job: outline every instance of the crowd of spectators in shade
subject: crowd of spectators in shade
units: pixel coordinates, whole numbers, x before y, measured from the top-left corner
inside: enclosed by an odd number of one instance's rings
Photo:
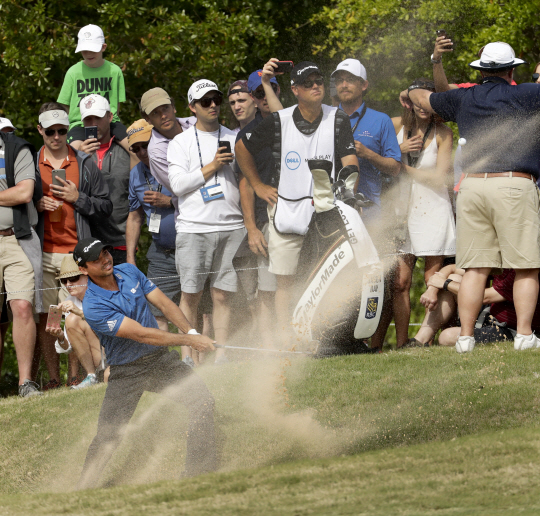
[[[437,342],[471,352],[475,343],[514,338],[516,350],[539,347],[533,332],[540,324],[536,306],[539,262],[533,250],[515,259],[504,250],[518,243],[497,241],[498,229],[462,228],[475,201],[469,185],[481,176],[496,188],[494,176],[504,176],[506,190],[527,180],[528,209],[538,214],[538,157],[527,141],[523,159],[500,159],[501,153],[476,145],[478,134],[489,129],[489,117],[476,127],[469,119],[489,111],[489,97],[479,108],[468,93],[494,85],[506,119],[519,119],[540,109],[540,92],[534,84],[516,86],[511,71],[522,63],[506,43],[491,43],[479,51],[479,60],[470,64],[483,74],[482,84],[448,84],[441,59],[452,50],[452,41],[444,35],[437,37],[432,57],[433,78],[418,78],[395,100],[402,103],[402,114],[394,118],[368,107],[369,73],[358,59],[350,58],[340,62],[330,76],[331,107],[323,103],[326,77],[317,65],[307,60],[290,67],[291,89],[298,103],[283,109],[277,59],[272,58],[258,70],[224,88],[205,78],[195,81],[186,93],[191,117],[177,118],[174,98],[160,86],[149,90],[140,99],[141,117],[126,126],[121,121],[120,106],[126,99],[122,70],[102,57],[107,45],[101,28],[90,24],[79,31],[77,49],[83,59],[68,70],[58,98],[42,105],[35,119],[44,145],[38,150],[14,135],[15,127],[9,119],[0,117],[0,282],[5,292],[0,328],[3,336],[11,321],[19,371],[19,394],[24,397],[61,387],[60,355],[69,353],[67,386],[78,390],[108,379],[109,369],[100,334],[86,320],[82,304],[89,280],[71,254],[79,241],[97,237],[116,265],[135,264],[142,228],[146,224],[152,240],[147,251],[148,278],[179,307],[190,325],[224,345],[230,340],[234,293],[240,288],[232,260],[243,242],[257,256],[257,282],[242,292],[260,345],[267,347],[293,339],[290,308],[300,249],[312,211],[313,184],[307,168],[288,180],[286,155],[302,145],[315,155],[330,156],[334,173],[346,165],[358,166],[360,172],[356,189],[372,202],[361,215],[385,267],[385,300],[380,324],[369,344],[371,352],[382,350],[390,322],[395,320],[397,349],[434,345],[438,330],[444,329]],[[419,301],[425,308],[425,318],[414,338],[409,335],[411,307],[410,291],[415,263],[422,256],[426,289]],[[182,362],[193,368],[210,359],[218,365],[229,361],[223,347],[210,356],[183,345]],[[487,258],[473,251],[475,236],[465,238],[467,232],[484,231],[484,244],[497,249]],[[50,306],[57,306],[66,315],[63,329],[47,327]],[[170,320],[157,306],[149,306],[160,330],[169,331]],[[228,102],[237,127],[223,126],[222,102]],[[453,132],[444,121],[457,122],[461,138],[453,160]],[[48,381],[40,387],[35,379],[42,358],[48,373]],[[473,301],[461,303],[461,291],[474,292]],[[535,222],[526,238],[535,243]],[[458,308],[464,328],[455,325]],[[499,213],[511,211],[503,199]],[[532,82],[540,82],[538,64]],[[108,321],[113,336],[116,321]],[[521,149],[504,149],[513,156]],[[469,192],[467,209],[462,192]],[[518,212],[516,223],[526,216]]]

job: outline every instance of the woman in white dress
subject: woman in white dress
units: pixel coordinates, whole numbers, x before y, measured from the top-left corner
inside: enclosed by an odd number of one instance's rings
[[[414,339],[409,340],[408,333],[410,314],[410,291],[414,265],[417,257],[422,256],[425,260],[424,276],[426,284],[430,277],[442,267],[444,256],[455,256],[455,223],[447,183],[452,180],[450,176],[452,146],[453,142],[452,131],[438,118],[424,111],[418,106],[414,105],[411,111],[404,109],[402,116],[392,119],[402,154],[402,164],[401,177],[403,222],[406,228],[398,257],[394,285],[394,316],[398,349],[407,345],[418,345]],[[433,82],[421,79],[414,82],[411,87],[435,91]]]

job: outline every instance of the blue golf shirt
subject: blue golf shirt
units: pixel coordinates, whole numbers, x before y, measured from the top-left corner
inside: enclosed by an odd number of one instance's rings
[[[444,92],[431,94],[430,103],[435,112],[445,120],[457,123],[460,135],[468,141],[462,148],[462,167],[464,172],[499,172],[512,171],[527,172],[538,178],[540,162],[540,85],[533,83],[511,85],[502,77],[486,77],[480,85],[464,89],[455,89]]]
[[[393,124],[389,116],[384,113],[367,108],[365,114],[354,131],[353,136],[354,140],[360,142],[367,148],[381,156],[387,158],[392,158],[399,162],[401,161],[401,152]],[[380,207],[381,202],[382,174],[369,160],[359,157],[360,173],[358,191],[362,193]],[[351,127],[354,127],[357,123],[365,103],[363,103],[353,114],[349,116]],[[341,103],[339,108],[342,109]]]
[[[114,267],[114,274],[119,290],[115,291],[105,290],[89,280],[87,290],[83,300],[83,309],[85,318],[92,329],[96,334],[105,350],[107,361],[110,365],[120,365],[127,364],[158,350],[156,346],[144,344],[131,339],[115,337],[125,317],[135,320],[144,327],[158,328],[157,321],[150,311],[148,303],[145,296],[157,288],[138,268],[131,264],[125,263]]]
[[[147,226],[150,222],[150,217],[153,212],[161,215],[161,219],[159,233],[151,233],[154,243],[161,247],[169,249],[175,248],[176,233],[174,212],[174,208],[156,208],[148,204],[143,202],[144,192],[149,190],[158,191],[159,184],[151,173],[149,168],[140,161],[130,172],[129,189],[129,212],[135,211],[142,206],[147,218]],[[164,186],[160,192],[168,196],[173,196]]]

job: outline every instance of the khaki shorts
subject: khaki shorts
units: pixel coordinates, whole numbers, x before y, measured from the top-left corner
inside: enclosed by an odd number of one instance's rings
[[[536,184],[529,179],[521,177],[500,177],[476,178],[466,177],[461,184],[457,200],[457,242],[456,263],[459,268],[490,268],[529,269],[540,268],[540,246],[539,193]]]
[[[257,255],[258,276],[258,290],[272,292],[276,291],[277,286],[276,276],[269,271],[269,253],[267,253],[267,258],[260,254]],[[268,244],[269,239],[270,223],[265,223],[262,229],[262,232]]]
[[[269,221],[268,242],[269,266],[268,271],[274,274],[287,276],[295,274],[297,269],[300,251],[304,240],[304,236],[292,234],[284,234],[277,232],[273,223],[273,216],[276,204],[273,208],[268,208]]]
[[[35,287],[33,267],[14,235],[10,236],[0,236],[0,285],[4,282],[8,301],[15,300],[26,300],[34,306],[34,291]]]
[[[63,288],[59,288],[61,285],[60,281],[56,279],[60,272],[61,263],[66,254],[60,253],[50,253],[44,252],[43,255],[43,309],[43,313],[47,313],[50,305],[56,305],[65,300],[68,295],[67,291]]]

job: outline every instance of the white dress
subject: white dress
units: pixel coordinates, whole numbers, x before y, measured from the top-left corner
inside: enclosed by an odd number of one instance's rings
[[[409,237],[402,247],[401,252],[412,254],[416,256],[454,256],[456,251],[456,228],[451,203],[446,186],[435,188],[416,181],[413,178],[411,187],[408,211],[408,229]],[[438,149],[435,130],[433,138],[429,145],[421,152],[416,168],[432,170],[435,174]],[[404,133],[403,126],[397,136],[399,144],[403,143]]]

